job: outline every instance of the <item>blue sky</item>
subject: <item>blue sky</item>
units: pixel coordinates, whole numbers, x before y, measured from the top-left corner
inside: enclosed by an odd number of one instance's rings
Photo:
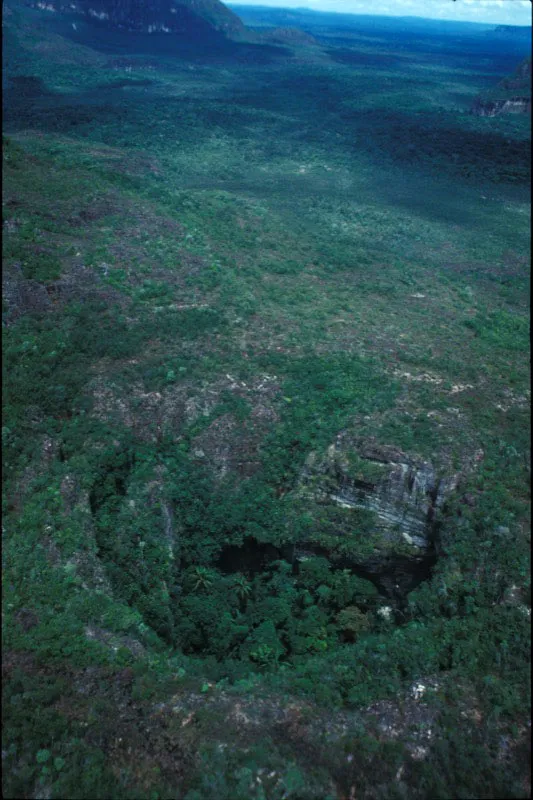
[[[329,11],[360,14],[371,14],[391,16],[410,16],[500,24],[531,25],[532,3],[528,0],[455,0],[383,0],[231,0],[231,4],[256,5],[286,8],[304,7],[320,11]]]

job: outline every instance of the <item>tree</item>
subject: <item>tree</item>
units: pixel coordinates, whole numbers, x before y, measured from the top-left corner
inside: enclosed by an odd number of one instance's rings
[[[190,576],[193,582],[192,591],[205,590],[211,587],[215,578],[214,572],[208,568],[200,566],[198,566],[192,569]]]
[[[241,605],[241,611],[245,608],[248,599],[252,592],[252,588],[249,582],[245,576],[239,573],[233,578],[233,586]]]
[[[369,621],[367,615],[363,613],[360,609],[355,606],[348,606],[338,614],[336,620],[339,627],[347,640],[354,641],[360,633],[369,628]]]

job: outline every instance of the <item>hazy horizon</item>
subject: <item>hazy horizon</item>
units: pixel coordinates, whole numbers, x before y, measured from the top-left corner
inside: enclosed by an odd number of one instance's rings
[[[291,10],[295,9],[346,14],[397,17],[413,17],[455,22],[469,22],[485,24],[501,24],[531,27],[531,13],[532,5],[530,0],[455,0],[391,0],[374,0],[371,4],[366,0],[307,0],[306,5],[299,0],[292,2],[285,0],[264,0],[255,3],[248,0],[233,0],[227,5],[266,7]]]

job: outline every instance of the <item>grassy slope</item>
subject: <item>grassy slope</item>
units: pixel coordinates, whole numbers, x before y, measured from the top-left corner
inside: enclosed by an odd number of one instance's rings
[[[8,102],[4,156],[4,216],[7,298],[5,424],[5,628],[10,718],[7,729],[8,796],[47,791],[58,796],[114,796],[261,797],[261,778],[267,798],[344,796],[357,784],[373,796],[375,758],[384,770],[384,796],[396,797],[399,766],[412,796],[496,796],[512,784],[513,796],[527,796],[519,769],[523,736],[525,622],[521,608],[501,602],[511,586],[527,592],[527,264],[529,232],[527,125],[523,120],[477,119],[462,113],[468,100],[492,77],[487,59],[472,64],[441,53],[436,67],[427,43],[406,59],[405,44],[341,50],[339,58],[315,46],[265,68],[201,63],[150,54],[139,56],[102,54],[13,25],[7,55],[11,76],[35,76],[43,82],[20,82]],[[392,632],[374,624],[354,645],[340,646],[334,630],[325,641],[308,620],[303,649],[281,671],[261,662],[252,643],[239,660],[207,649],[202,659],[169,646],[174,568],[161,541],[161,511],[152,494],[183,509],[181,558],[209,566],[223,543],[240,543],[244,531],[277,543],[285,526],[309,524],[290,492],[299,466],[311,449],[325,447],[345,427],[432,459],[445,472],[480,450],[486,458],[464,491],[479,499],[445,525],[445,553],[433,578],[412,596],[407,623]],[[391,726],[398,697],[404,697],[402,747],[372,728],[360,709],[370,707]],[[405,749],[408,724],[416,726],[416,748],[429,718],[440,732],[425,761]],[[408,685],[432,675],[439,683],[420,718],[409,705]],[[25,292],[41,298],[47,312],[18,315]],[[218,489],[197,454],[199,448],[226,478]],[[501,735],[509,737],[508,771],[495,758]],[[213,603],[215,621],[231,585],[222,582]],[[249,491],[241,463],[260,464]],[[140,558],[131,551],[129,530],[146,544]],[[329,726],[332,746],[318,734]],[[203,747],[206,763],[193,756]]]

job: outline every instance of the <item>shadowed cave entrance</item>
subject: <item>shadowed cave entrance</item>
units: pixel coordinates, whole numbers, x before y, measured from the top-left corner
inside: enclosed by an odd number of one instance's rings
[[[252,537],[247,537],[241,546],[229,545],[223,548],[216,564],[217,569],[226,574],[242,573],[251,578],[267,569],[269,565],[278,560],[284,560],[291,564],[293,575],[298,575],[300,560],[305,557],[318,556],[328,558],[333,569],[350,569],[356,576],[369,581],[376,587],[379,593],[399,609],[405,606],[408,594],[423,582],[431,578],[437,559],[436,547],[431,547],[427,552],[417,558],[399,556],[388,558],[371,565],[362,565],[355,563],[348,557],[336,557],[323,547],[306,545],[305,548],[294,544],[288,544],[277,547],[269,543],[262,543]]]

